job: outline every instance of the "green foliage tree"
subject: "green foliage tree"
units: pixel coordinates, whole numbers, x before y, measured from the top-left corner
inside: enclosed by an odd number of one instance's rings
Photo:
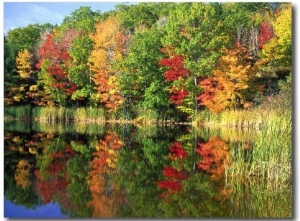
[[[165,31],[166,33],[163,42],[165,48],[172,47],[175,53],[176,54],[181,55],[185,58],[184,65],[189,72],[189,76],[184,83],[186,90],[188,90],[189,94],[185,99],[181,109],[191,113],[197,113],[198,109],[197,95],[199,91],[198,86],[198,78],[201,77],[209,76],[217,60],[221,54],[220,50],[222,47],[226,47],[229,39],[227,35],[224,34],[223,29],[224,24],[220,19],[217,9],[212,4],[200,3],[179,3],[176,9],[171,13],[168,21],[165,27]]]
[[[123,26],[129,31],[133,33],[136,29],[141,27],[148,28],[152,27],[158,19],[159,18],[157,13],[156,4],[157,3],[149,3],[143,2],[141,3],[132,5],[118,4],[116,8],[118,12],[117,14],[117,18],[121,21]]]
[[[70,16],[66,16],[60,26],[60,29],[70,30],[71,29],[75,29],[84,33],[85,34],[87,34],[91,32],[94,32],[94,26],[95,22],[101,14],[99,11],[93,12],[90,7],[85,6],[81,6],[81,7],[73,12],[72,12]]]
[[[77,89],[72,95],[72,99],[77,100],[84,100],[88,101],[93,93],[93,88],[94,86],[92,80],[92,75],[89,69],[88,64],[88,59],[92,50],[92,40],[87,36],[83,34],[79,34],[79,36],[75,37],[73,41],[69,50],[70,55],[72,58],[68,72],[68,78],[77,85]]]
[[[121,88],[122,94],[126,99],[123,107],[125,110],[130,112],[135,109],[152,109],[164,111],[169,107],[168,95],[165,89],[167,82],[165,82],[161,71],[158,65],[158,61],[162,58],[163,54],[160,50],[161,44],[160,40],[162,36],[162,32],[154,27],[150,29],[145,29],[143,28],[137,31],[135,35],[130,40],[130,46],[128,50],[127,56],[119,60],[116,67],[121,72],[120,77]]]

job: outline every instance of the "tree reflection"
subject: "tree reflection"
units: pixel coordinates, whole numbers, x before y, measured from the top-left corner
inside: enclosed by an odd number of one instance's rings
[[[4,134],[4,190],[5,198],[10,201],[17,205],[22,205],[28,208],[35,208],[41,204],[36,194],[34,194],[35,188],[35,181],[33,173],[34,168],[36,164],[36,158],[34,154],[29,151],[29,146],[27,144],[32,142],[33,138],[25,133],[16,133],[5,131]],[[38,146],[36,146],[36,150],[38,150]]]
[[[46,146],[44,150],[43,155],[39,157],[38,164],[40,168],[35,170],[35,174],[38,180],[37,189],[43,200],[45,204],[54,201],[58,202],[63,208],[68,208],[69,211],[73,211],[77,208],[74,204],[69,198],[68,185],[70,184],[69,180],[68,171],[68,163],[77,153],[72,149],[71,145],[65,142],[65,140],[58,137],[51,142],[50,145]]]
[[[270,202],[274,201],[277,195],[261,197],[260,192],[251,190],[240,181],[226,182],[225,169],[230,164],[238,150],[247,157],[251,157],[252,145],[251,141],[244,142],[240,141],[232,142],[222,140],[222,136],[200,137],[195,138],[195,134],[191,130],[166,128],[119,127],[115,125],[103,134],[90,134],[64,133],[60,134],[36,132],[32,134],[5,132],[4,141],[4,167],[4,191],[6,199],[16,204],[32,208],[51,202],[57,202],[60,206],[62,212],[70,217],[80,218],[84,217],[88,218],[92,217],[109,218],[116,217],[170,218],[187,217],[194,218],[217,217],[231,217],[241,214],[245,217],[251,216],[250,211],[245,212],[244,205],[251,206],[255,209],[255,214],[271,214],[275,207],[270,207]],[[267,204],[263,208],[271,208],[269,212],[262,211],[258,205],[263,203]],[[284,194],[280,194],[280,199],[284,199]],[[286,206],[289,200],[284,200]]]
[[[167,166],[164,166],[162,170],[163,180],[157,181],[157,186],[165,191],[158,196],[161,200],[158,207],[163,211],[165,217],[219,217],[223,215],[226,210],[222,211],[219,202],[226,198],[223,197],[227,190],[221,183],[224,176],[225,165],[229,159],[228,147],[222,140],[216,137],[212,137],[206,142],[202,142],[196,143],[197,139],[188,135],[181,135],[176,142],[171,143],[168,148],[169,150]],[[192,166],[195,162],[198,166],[199,170],[194,170]],[[195,150],[196,156],[193,151],[193,146],[197,146]]]
[[[230,157],[229,156],[228,148],[225,142],[223,141],[219,138],[215,136],[214,136],[208,139],[208,141],[204,143],[198,143],[198,147],[195,151],[201,156],[201,160],[197,164],[200,169],[210,174],[212,174],[212,179],[216,179],[224,173],[225,166],[227,162],[228,162]]]
[[[93,159],[90,164],[92,168],[89,172],[87,177],[89,190],[91,194],[91,199],[88,203],[88,206],[92,207],[93,209],[92,217],[100,217],[105,218],[114,217],[122,201],[123,201],[120,189],[109,179],[110,174],[115,172],[116,165],[117,159],[117,151],[123,144],[119,139],[117,135],[111,132],[108,132],[95,148],[97,151],[93,153]]]

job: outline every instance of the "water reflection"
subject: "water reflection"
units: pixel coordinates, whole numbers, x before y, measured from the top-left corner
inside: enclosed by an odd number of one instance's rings
[[[249,218],[260,217],[291,217],[291,193],[286,191],[266,194],[264,187],[260,185],[256,186],[244,179],[231,181],[227,180],[226,172],[237,152],[243,154],[245,162],[250,162],[252,145],[249,137],[242,140],[237,139],[231,140],[219,134],[204,130],[196,134],[191,128],[185,126],[163,127],[141,127],[130,125],[94,125],[79,129],[77,125],[35,125],[20,127],[18,131],[14,130],[12,126],[6,128],[4,136],[5,141],[4,176],[5,185],[4,190],[6,199],[16,205],[22,205],[29,209],[38,209],[41,205],[58,204],[62,214],[71,217],[146,217],[150,218],[205,217],[245,217]],[[5,205],[5,217],[14,217],[9,212],[9,208]],[[232,151],[239,148],[240,151]],[[44,214],[43,218],[50,214]]]

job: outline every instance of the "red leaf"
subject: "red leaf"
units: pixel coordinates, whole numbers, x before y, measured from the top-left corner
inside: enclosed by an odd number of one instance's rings
[[[265,44],[266,43],[272,38],[274,37],[274,32],[272,26],[269,22],[262,22],[260,27],[259,34],[259,48],[262,49]]]

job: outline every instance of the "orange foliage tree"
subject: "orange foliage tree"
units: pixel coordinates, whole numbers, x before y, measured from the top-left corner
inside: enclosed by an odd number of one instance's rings
[[[23,186],[21,187],[24,189],[31,185],[30,176],[30,172],[31,166],[28,160],[21,159],[17,165],[17,167],[15,173],[15,177],[14,175],[17,185]]]
[[[198,98],[200,105],[205,106],[212,112],[216,113],[228,108],[228,109],[239,108],[248,104],[249,104],[257,93],[262,93],[264,86],[258,83],[255,83],[256,78],[255,74],[257,69],[252,59],[249,55],[247,49],[243,46],[239,40],[238,40],[235,48],[229,50],[225,50],[225,55],[220,58],[218,68],[212,71],[214,75],[199,82],[199,86],[204,89],[203,93]]]
[[[126,46],[127,39],[125,35],[121,32],[121,25],[119,21],[114,18],[110,18],[102,22],[96,24],[95,26],[96,32],[90,35],[90,36],[94,43],[93,49],[90,55],[89,60],[89,66],[90,70],[94,72],[93,80],[96,86],[95,88],[97,92],[96,97],[110,110],[114,110],[118,109],[124,100],[120,93],[120,86],[119,81],[118,72],[113,69],[113,65],[116,60],[124,53]]]
[[[19,52],[17,58],[16,57],[17,69],[18,69],[17,72],[19,73],[20,77],[26,79],[30,78],[30,77],[33,72],[33,67],[31,63],[32,63],[32,54],[26,49],[23,51]]]

